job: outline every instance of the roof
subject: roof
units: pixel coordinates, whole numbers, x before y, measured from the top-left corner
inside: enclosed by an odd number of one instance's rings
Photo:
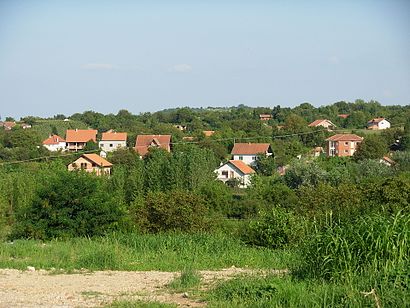
[[[117,132],[107,131],[109,132],[102,133],[102,136],[101,141],[126,141],[127,139],[127,133],[123,132]]]
[[[16,125],[16,122],[12,121],[4,121],[6,122],[2,122],[2,126],[7,129],[10,129]]]
[[[247,165],[242,161],[238,160],[230,160],[227,162],[233,165],[238,169],[244,174],[248,174],[255,173],[255,172],[252,168]]]
[[[86,130],[76,129],[74,130],[67,130],[66,133],[66,142],[87,142],[91,140],[95,142],[96,142],[96,140],[97,130]]]
[[[148,152],[149,147],[157,147],[170,151],[170,149],[171,135],[138,135],[136,138],[136,143],[134,149],[142,156],[146,155]]]
[[[349,117],[351,115],[347,114],[338,114],[338,117],[345,119]]]
[[[370,123],[374,123],[375,124],[380,122],[386,119],[384,118],[373,118],[375,119],[371,119],[371,120],[367,122]]]
[[[354,134],[337,134],[335,135],[330,137],[325,140],[327,141],[362,141],[363,139],[363,138]]]
[[[100,156],[96,154],[84,154],[80,157],[83,157],[88,160],[96,164],[101,167],[111,167],[112,165],[112,164]]]
[[[266,153],[269,149],[271,144],[267,143],[235,143],[233,148],[231,152],[231,154],[236,155],[244,154],[245,155],[250,155],[255,154]]]
[[[216,131],[210,130],[206,130],[202,132],[204,133],[203,134],[207,137],[208,137],[212,136],[215,132]]]
[[[272,115],[270,114],[260,114],[259,117],[262,118],[272,118]]]
[[[387,156],[383,156],[383,158],[382,159],[387,162],[391,164],[395,164],[396,162],[389,157]]]
[[[321,122],[325,122],[324,121],[329,123],[334,126],[334,125],[330,120],[324,119],[320,119],[316,120],[309,124],[308,126],[313,127],[319,126],[319,125],[323,123]]]
[[[65,142],[65,140],[59,136],[57,135],[51,135],[51,136],[43,141],[43,145],[50,145],[57,144],[61,142]]]

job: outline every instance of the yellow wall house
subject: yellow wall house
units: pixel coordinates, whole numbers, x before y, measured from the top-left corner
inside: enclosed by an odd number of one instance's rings
[[[111,173],[112,164],[103,158],[96,154],[83,154],[76,160],[72,163],[68,165],[68,171],[79,170],[83,170],[87,172],[94,173],[97,175],[107,174],[106,175],[112,174]]]

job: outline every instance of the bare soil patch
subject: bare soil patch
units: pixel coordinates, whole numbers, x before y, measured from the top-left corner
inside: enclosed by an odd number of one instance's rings
[[[201,307],[207,304],[190,297],[184,297],[182,293],[173,293],[165,286],[180,273],[151,271],[142,272],[112,271],[80,272],[72,274],[55,274],[46,270],[30,271],[22,271],[11,269],[0,269],[0,307],[96,307],[105,305],[115,300],[133,300],[156,301],[176,304],[181,307]],[[219,279],[228,279],[237,275],[243,274],[258,273],[258,271],[233,267],[217,271],[200,271],[203,278],[201,285],[208,286]],[[284,273],[284,271],[269,271],[269,273]],[[261,271],[265,275],[268,271]]]

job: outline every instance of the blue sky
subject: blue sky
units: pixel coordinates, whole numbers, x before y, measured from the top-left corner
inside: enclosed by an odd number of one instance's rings
[[[295,106],[303,102],[309,102],[316,106],[332,103],[341,100],[374,99],[384,104],[410,104],[410,1],[389,0],[383,1],[226,1],[103,1],[63,1],[13,1],[1,0],[0,5],[0,115],[19,117],[27,115],[50,116],[59,113],[68,115],[88,109],[111,114],[123,108],[135,113],[187,106],[193,107],[246,105],[255,106]]]

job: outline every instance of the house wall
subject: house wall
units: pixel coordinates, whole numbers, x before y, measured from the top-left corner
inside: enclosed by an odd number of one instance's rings
[[[241,160],[246,164],[252,166],[253,166],[257,163],[256,162],[258,154],[246,155],[248,154],[237,154],[233,155],[233,160]],[[272,153],[265,153],[266,156],[268,156],[272,155]]]
[[[60,142],[56,144],[46,145],[42,145],[50,151],[53,151],[51,152],[62,150],[63,152],[66,148],[66,142]]]
[[[336,156],[340,157],[353,156],[355,152],[357,149],[358,141],[328,141],[327,146],[327,156]]]
[[[379,122],[378,128],[381,129],[385,129],[390,128],[390,123],[386,120],[382,120],[384,121]]]
[[[126,146],[126,141],[100,141],[99,143],[99,147],[103,150],[107,152],[111,152],[116,150],[120,148],[125,148]]]
[[[67,145],[67,150],[71,151],[75,151],[84,149],[84,148],[86,144],[86,142],[68,142],[66,143]]]

